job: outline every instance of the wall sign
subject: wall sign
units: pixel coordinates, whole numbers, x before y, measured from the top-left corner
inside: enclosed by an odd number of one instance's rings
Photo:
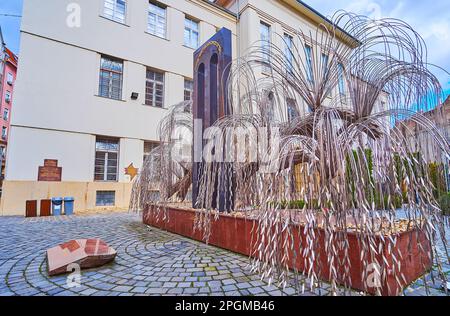
[[[38,181],[48,181],[61,182],[62,178],[62,167],[58,167],[58,160],[45,159],[44,162],[44,166],[40,166],[39,168],[38,175]]]

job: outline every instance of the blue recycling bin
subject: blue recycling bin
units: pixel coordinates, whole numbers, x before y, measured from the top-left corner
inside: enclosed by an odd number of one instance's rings
[[[60,216],[62,213],[62,209],[63,199],[58,197],[56,198],[52,198],[52,212],[53,216]]]
[[[74,198],[72,197],[65,197],[64,200],[64,214],[67,215],[73,215],[74,205]]]

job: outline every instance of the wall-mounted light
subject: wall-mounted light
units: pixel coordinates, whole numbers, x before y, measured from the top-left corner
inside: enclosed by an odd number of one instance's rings
[[[135,92],[132,92],[131,97],[132,100],[137,100],[139,96],[139,93]]]

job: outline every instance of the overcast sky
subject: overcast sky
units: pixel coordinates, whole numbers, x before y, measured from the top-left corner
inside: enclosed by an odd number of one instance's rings
[[[429,54],[429,62],[440,66],[450,72],[450,0],[375,0],[302,0],[325,15],[331,17],[335,11],[342,9],[374,17],[392,17],[402,19],[411,25],[420,33],[427,43]],[[21,14],[22,10],[22,0],[0,0],[0,24],[8,47],[16,53],[19,53],[19,41],[20,19],[18,18],[1,16],[1,14]],[[450,91],[450,76],[436,69],[432,69],[438,77],[446,90]]]

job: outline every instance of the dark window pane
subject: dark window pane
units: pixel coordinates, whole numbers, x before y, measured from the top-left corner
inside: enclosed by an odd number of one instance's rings
[[[114,206],[115,204],[115,191],[97,191],[96,194],[96,206]]]

